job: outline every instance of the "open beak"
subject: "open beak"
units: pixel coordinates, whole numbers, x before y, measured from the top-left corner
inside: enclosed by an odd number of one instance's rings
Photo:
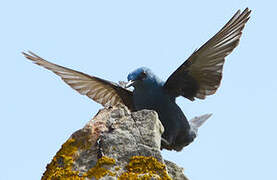
[[[125,84],[125,88],[129,88],[131,86],[136,82],[132,80],[131,80],[129,81]]]

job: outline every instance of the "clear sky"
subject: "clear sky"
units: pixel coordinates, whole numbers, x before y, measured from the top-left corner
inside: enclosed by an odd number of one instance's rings
[[[101,106],[84,96],[78,94],[51,72],[29,62],[20,53],[25,50],[30,50],[52,62],[112,81],[126,80],[127,73],[141,66],[147,66],[160,77],[165,80],[195,49],[199,47],[217,32],[233,15],[237,10],[249,7],[252,11],[250,21],[246,24],[240,44],[226,60],[223,72],[223,79],[220,87],[216,94],[205,99],[192,102],[183,98],[178,98],[178,103],[189,119],[205,113],[213,113],[212,117],[200,128],[197,140],[180,152],[163,151],[164,158],[172,161],[183,167],[187,176],[192,180],[223,180],[244,179],[259,180],[276,180],[277,160],[276,129],[277,125],[276,112],[277,85],[276,80],[276,46],[277,38],[276,9],[277,5],[275,1],[249,1],[243,0],[221,1],[171,1],[155,0],[125,1],[121,0],[113,1],[37,1],[33,0],[19,1],[10,0],[0,2],[1,91],[0,130],[1,143],[0,156],[0,180],[20,179],[25,180],[40,179],[47,165],[65,140],[75,131],[83,127],[97,112]]]

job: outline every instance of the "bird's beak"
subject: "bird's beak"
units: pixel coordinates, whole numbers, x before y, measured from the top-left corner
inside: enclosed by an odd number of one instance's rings
[[[131,80],[129,81],[125,84],[125,88],[129,88],[131,86],[136,82],[132,80]]]

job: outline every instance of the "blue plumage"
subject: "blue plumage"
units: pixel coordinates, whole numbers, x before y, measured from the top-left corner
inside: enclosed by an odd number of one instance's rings
[[[197,50],[176,70],[169,77],[165,82],[161,80],[151,72],[151,70],[145,67],[139,68],[128,75],[128,82],[124,86],[93,76],[88,75],[84,73],[60,66],[45,60],[31,52],[22,54],[27,58],[31,60],[35,63],[52,71],[59,76],[71,87],[83,95],[85,95],[106,107],[122,104],[126,105],[131,111],[135,111],[145,109],[150,109],[156,111],[165,129],[162,141],[162,148],[179,151],[194,140],[197,134],[198,129],[210,116],[209,114],[191,119],[189,122],[175,101],[176,97],[182,96],[192,101],[196,98],[204,100],[206,96],[214,94],[219,87],[222,76],[223,65],[225,61],[225,57],[232,52],[234,48],[238,45],[245,24],[248,20],[251,11],[247,8],[242,12],[238,11],[235,14],[219,32]],[[135,87],[133,91],[126,89],[131,86]]]
[[[164,82],[152,73],[150,69],[143,67],[137,69],[128,75],[128,81],[134,82],[131,84],[134,88],[133,93],[133,99],[134,109],[137,110],[147,109],[154,110],[158,113],[159,118],[165,128],[165,132],[163,133],[163,137],[165,141],[163,146],[167,147],[167,144],[174,147],[175,150],[180,150],[186,145],[193,141],[196,136],[196,132],[195,132],[190,128],[189,123],[187,119],[180,108],[175,101],[175,97],[171,95],[163,88]]]

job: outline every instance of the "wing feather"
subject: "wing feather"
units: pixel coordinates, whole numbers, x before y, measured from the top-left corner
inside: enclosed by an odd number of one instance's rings
[[[175,72],[169,77],[163,87],[171,94],[176,97],[179,96],[183,96],[193,101],[195,97],[200,99],[204,99],[207,95],[211,95],[215,93],[219,86],[222,78],[222,71],[226,56],[232,52],[234,48],[238,45],[244,27],[249,18],[251,12],[247,7],[243,12],[237,11],[234,15],[223,27],[223,28],[202,46],[191,55]]]
[[[132,96],[132,92],[122,87],[115,83],[101,79],[97,77],[91,76],[78,71],[73,70],[65,67],[60,66],[45,60],[35,54],[31,52],[27,53],[23,52],[23,55],[28,59],[34,62],[34,63],[54,72],[56,74],[61,77],[61,79],[78,92],[83,95],[85,95],[97,102],[101,104],[105,107],[108,106],[112,106],[116,105],[120,103],[125,105],[131,110],[133,109]]]

